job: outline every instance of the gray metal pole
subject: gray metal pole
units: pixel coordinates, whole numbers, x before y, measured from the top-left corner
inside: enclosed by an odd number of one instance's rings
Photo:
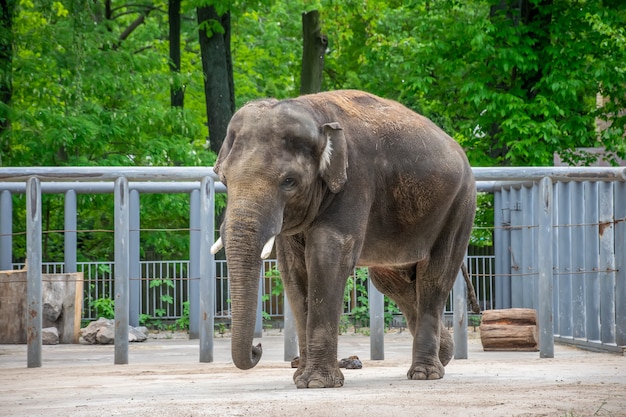
[[[210,251],[214,235],[214,181],[209,177],[204,177],[201,182],[200,199],[200,269],[199,295],[200,301],[199,317],[200,327],[199,325],[200,363],[213,362],[214,348],[213,344],[214,340],[215,298],[215,268],[214,257]]]
[[[114,341],[115,345],[114,360],[115,364],[128,364],[129,324],[129,277],[130,273],[129,262],[129,230],[130,214],[129,193],[128,180],[124,177],[120,177],[116,179],[114,189],[114,204],[115,264],[114,278],[115,304],[115,326]]]
[[[511,229],[510,230],[510,245],[508,249],[510,253],[512,274],[521,274],[525,272],[522,265],[523,241],[523,234],[524,226],[523,219],[521,195],[521,190],[516,189],[512,189],[509,194],[510,220]],[[523,307],[523,295],[524,279],[527,277],[523,276],[513,276],[511,280],[511,307],[516,308]]]
[[[468,359],[468,336],[467,297],[467,287],[461,271],[459,272],[453,287],[453,327],[454,349],[454,359]]]
[[[615,294],[616,316],[616,342],[618,346],[626,346],[626,202],[626,183],[615,183],[615,209],[614,216],[616,221],[615,228],[615,269],[617,270],[615,278]]]
[[[65,193],[64,208],[64,226],[65,230],[64,235],[64,273],[72,273],[77,272],[77,200],[75,190],[69,190]]]
[[[27,355],[27,368],[41,367],[42,363],[42,269],[41,265],[42,259],[42,217],[41,185],[38,178],[30,177],[27,182],[26,202],[27,232],[27,306],[26,313]]]
[[[129,324],[132,326],[138,326],[141,312],[141,299],[142,277],[140,263],[140,195],[138,191],[129,189],[129,283]]]
[[[616,312],[615,301],[615,261],[614,216],[613,212],[614,204],[613,183],[609,182],[599,182],[599,210],[600,268],[600,282],[601,300],[600,309],[601,331],[601,340],[603,344],[615,344],[615,316]]]
[[[368,287],[370,314],[370,360],[384,360],[384,295],[375,287],[370,279],[368,282]]]
[[[553,234],[552,215],[553,195],[552,180],[545,176],[540,182],[539,196],[538,219],[539,228],[537,245],[539,277],[538,282],[538,314],[540,358],[554,358],[553,297]]]
[[[199,293],[200,283],[199,279],[200,275],[200,190],[198,189],[190,192],[190,245],[188,278],[189,278],[188,290],[189,312],[189,339],[199,339],[200,303]]]
[[[523,227],[521,231],[521,241],[522,249],[520,253],[521,268],[520,272],[524,274],[531,274],[535,272],[534,267],[534,258],[532,249],[535,243],[533,236],[534,227],[529,227],[535,224],[533,201],[533,189],[522,185],[520,192],[520,199],[522,207],[521,215]],[[532,275],[521,276],[520,280],[522,287],[521,302],[521,306],[525,308],[535,308],[534,303],[535,295]]]
[[[12,196],[11,192],[7,190],[0,191],[0,270],[12,270],[12,216],[13,212],[12,201]]]
[[[558,304],[556,334],[562,337],[566,337],[570,338],[572,335],[572,281],[571,268],[572,242],[571,237],[572,228],[568,225],[571,225],[571,202],[570,183],[566,183],[558,182],[556,186],[557,193],[556,198],[557,218],[555,222],[559,227],[555,231],[556,235],[555,240],[558,244],[558,250],[555,254],[558,268]]]
[[[283,306],[284,306],[284,361],[290,361],[299,355],[299,350],[297,333],[293,313],[286,295],[285,293]]]
[[[594,181],[587,181],[583,183],[584,201],[584,220],[585,226],[584,230],[585,252],[585,266],[586,270],[585,279],[585,305],[586,327],[586,339],[592,341],[600,343],[600,306],[601,302],[600,287],[600,279],[598,271],[599,266],[598,209],[598,182]]]
[[[572,239],[572,268],[573,272],[572,277],[572,336],[576,339],[583,339],[585,336],[585,289],[583,272],[585,271],[585,249],[584,226],[573,226],[571,231]],[[572,220],[572,224],[576,225],[580,225],[584,224],[584,205],[583,182],[575,182],[571,184]]]

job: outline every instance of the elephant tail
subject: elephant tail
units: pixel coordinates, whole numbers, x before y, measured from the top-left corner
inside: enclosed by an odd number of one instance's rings
[[[471,280],[466,266],[464,262],[461,265],[461,270],[464,278],[466,282],[468,292],[467,293],[472,312],[475,314],[481,313],[481,309],[477,299],[474,287]]]

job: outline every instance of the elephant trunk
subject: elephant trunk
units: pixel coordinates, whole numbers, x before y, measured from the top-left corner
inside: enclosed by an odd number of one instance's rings
[[[270,228],[260,226],[259,215],[251,215],[250,210],[233,212],[231,207],[227,207],[223,233],[230,280],[232,342],[231,351],[233,362],[240,369],[249,369],[256,366],[262,355],[262,345],[252,346],[256,317],[260,271],[262,266],[261,256],[263,244],[273,235]]]
[[[234,364],[241,369],[249,369],[256,366],[261,357],[262,352],[261,345],[252,346],[256,316],[260,262],[255,262],[253,266],[248,265],[236,266],[229,259],[228,263],[230,280],[231,308],[231,322],[232,338],[231,351]]]

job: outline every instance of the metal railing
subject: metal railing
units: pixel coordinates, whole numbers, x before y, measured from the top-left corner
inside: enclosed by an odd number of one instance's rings
[[[141,276],[130,280],[141,280],[140,315],[166,320],[178,320],[184,313],[184,303],[189,300],[189,260],[174,260],[172,261],[140,261]],[[77,262],[77,270],[84,273],[83,320],[94,320],[98,318],[94,303],[100,299],[114,299],[114,273],[115,263],[111,261],[98,261],[96,262]],[[494,256],[490,255],[466,256],[469,273],[482,309],[489,309],[494,307]],[[284,299],[277,269],[276,259],[269,259],[264,262],[261,274],[264,278],[262,282],[262,310],[266,318],[281,319],[284,314]],[[366,268],[359,268],[349,277],[344,296],[344,314],[349,316],[360,308],[367,306],[367,286],[368,274]],[[216,260],[215,317],[219,319],[230,319],[230,289],[227,264],[225,260]],[[64,273],[65,266],[64,262],[43,262],[42,273]],[[452,297],[450,295],[444,314],[453,314]],[[23,269],[24,263],[13,264],[14,269]]]

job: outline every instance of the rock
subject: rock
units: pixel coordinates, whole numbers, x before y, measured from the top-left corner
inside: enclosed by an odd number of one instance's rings
[[[89,344],[95,344],[99,342],[96,339],[98,333],[102,328],[107,327],[113,327],[114,321],[110,319],[100,318],[96,321],[92,322],[86,327],[80,330],[81,336],[80,343]]]
[[[55,345],[59,343],[59,333],[57,328],[55,327],[48,327],[42,329],[42,344],[45,345]]]
[[[294,357],[291,362],[291,367],[294,368],[298,368],[299,366],[299,360],[300,360],[299,356]]]
[[[339,368],[352,369],[361,369],[362,367],[362,363],[358,357],[358,356],[354,355],[347,358],[341,359],[338,364]]]
[[[115,336],[115,325],[114,320],[110,319],[100,318],[96,321],[91,323],[86,327],[81,330],[81,334],[80,343],[87,344],[113,344]],[[147,328],[141,327],[135,328],[129,325],[129,342],[142,342],[147,340]]]
[[[96,340],[98,344],[114,344],[115,330],[113,325],[109,326],[106,326],[99,329],[96,335]]]
[[[142,331],[141,331],[139,327],[135,328],[131,326],[129,326],[129,342],[142,342],[146,340],[147,338],[147,334]]]

